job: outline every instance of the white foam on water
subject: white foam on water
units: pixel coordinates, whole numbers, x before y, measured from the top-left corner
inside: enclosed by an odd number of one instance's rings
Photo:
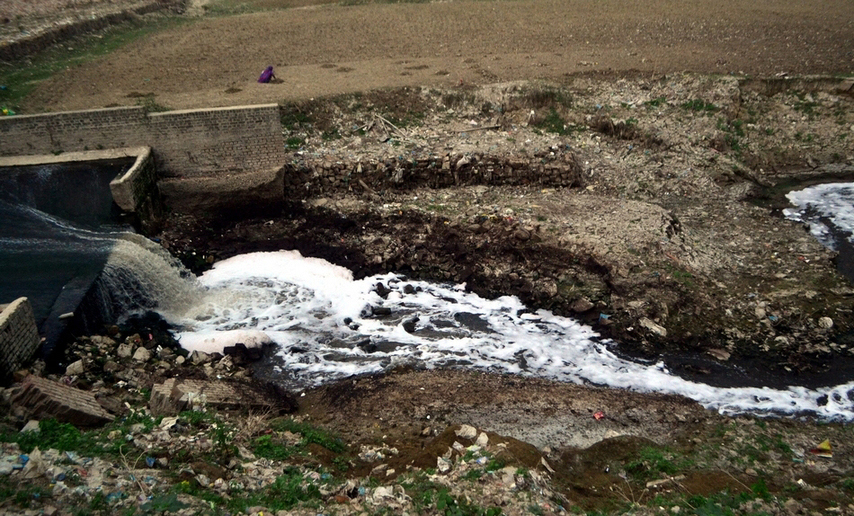
[[[802,190],[789,192],[786,196],[796,208],[788,208],[783,211],[784,215],[789,219],[809,224],[811,234],[826,246],[835,250],[836,246],[830,229],[825,221],[827,221],[854,243],[854,183],[827,183],[813,186]]]
[[[618,358],[590,327],[541,309],[533,314],[515,297],[507,296],[489,301],[458,287],[406,280],[391,273],[353,281],[350,271],[326,262],[285,251],[242,255],[219,263],[198,279],[208,290],[199,302],[164,316],[183,328],[178,337],[183,346],[193,347],[203,343],[209,351],[226,342],[234,344],[234,331],[262,332],[280,346],[281,373],[297,380],[300,386],[311,386],[352,375],[377,372],[395,364],[417,362],[428,368],[458,366],[629,389],[636,391],[680,394],[725,413],[813,413],[829,419],[854,420],[854,383],[820,389],[720,388],[685,380],[670,373],[663,364],[641,364]],[[391,291],[384,300],[375,290],[376,283],[384,283]],[[377,315],[380,309],[390,309],[390,315]]]

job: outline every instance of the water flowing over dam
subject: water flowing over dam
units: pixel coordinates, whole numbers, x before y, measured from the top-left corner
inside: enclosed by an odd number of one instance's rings
[[[9,300],[22,296],[28,297],[33,307],[37,323],[49,343],[54,343],[66,325],[59,316],[75,311],[84,296],[100,273],[115,242],[115,235],[130,228],[122,220],[121,211],[113,203],[109,188],[109,181],[129,165],[128,159],[98,164],[59,164],[5,168],[0,176],[0,286],[0,299]]]

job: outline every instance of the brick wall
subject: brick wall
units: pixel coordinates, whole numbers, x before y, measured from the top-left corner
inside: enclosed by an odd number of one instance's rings
[[[154,150],[155,165],[160,177],[198,177],[214,175],[221,171],[253,171],[280,167],[285,163],[284,141],[281,132],[279,106],[266,105],[152,113],[148,114],[140,107],[129,107],[35,115],[24,115],[0,118],[0,156],[45,154],[124,147],[149,146]]]
[[[34,355],[40,343],[40,339],[32,308],[27,298],[22,297],[7,305],[0,313],[0,380],[5,381]]]

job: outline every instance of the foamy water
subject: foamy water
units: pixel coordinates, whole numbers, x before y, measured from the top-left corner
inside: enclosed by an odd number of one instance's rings
[[[374,373],[399,363],[417,363],[429,368],[454,366],[624,388],[636,391],[680,394],[725,413],[813,413],[829,419],[854,420],[854,382],[822,389],[719,388],[686,380],[671,374],[662,363],[650,365],[619,359],[590,327],[544,310],[530,312],[517,298],[508,296],[490,300],[465,292],[464,287],[407,280],[391,273],[355,281],[348,270],[317,259],[301,257],[298,252],[284,252],[244,254],[219,263],[198,279],[207,290],[200,300],[182,310],[163,314],[172,322],[183,327],[177,337],[185,348],[212,351],[246,338],[259,343],[267,337],[280,346],[281,374],[297,386],[308,387],[356,374]],[[379,282],[391,289],[385,299],[374,288]]]
[[[796,207],[783,210],[787,218],[809,224],[810,232],[827,247],[836,250],[837,246],[833,230],[854,244],[854,183],[827,183],[788,193],[787,198]]]

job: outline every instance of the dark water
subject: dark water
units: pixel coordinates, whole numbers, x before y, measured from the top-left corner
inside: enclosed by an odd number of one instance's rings
[[[9,302],[21,296],[27,296],[33,306],[40,332],[52,343],[65,326],[58,316],[75,310],[83,296],[100,273],[113,244],[113,234],[128,228],[122,222],[121,210],[113,203],[108,182],[131,165],[130,160],[104,162],[6,168],[0,169],[0,279],[0,303]]]

